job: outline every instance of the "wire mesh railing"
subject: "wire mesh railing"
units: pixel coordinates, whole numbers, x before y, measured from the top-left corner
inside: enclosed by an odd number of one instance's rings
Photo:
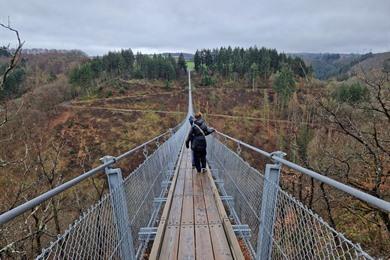
[[[141,242],[138,238],[138,233],[141,227],[150,227],[155,226],[157,214],[162,204],[153,202],[155,198],[162,198],[166,195],[168,188],[167,184],[172,177],[175,165],[182,145],[187,132],[189,124],[184,124],[178,131],[153,154],[131,174],[124,180],[124,188],[127,206],[130,214],[130,224],[132,228],[132,233],[134,240],[134,247],[139,249],[137,251],[137,257],[142,251]],[[143,246],[147,245],[144,242]]]
[[[156,150],[178,130],[177,126],[130,150],[127,152],[112,159],[107,162],[80,175],[58,186],[54,189],[44,193],[35,198],[20,205],[0,215],[0,259],[14,259],[25,258],[30,259],[42,253],[42,248],[47,247],[51,241],[66,230],[69,224],[73,222],[80,217],[80,212],[83,212],[100,200],[104,194],[108,192],[107,181],[107,177],[103,175],[105,167],[115,164],[115,167],[120,167],[123,172],[124,177],[130,174]],[[54,214],[54,209],[59,213],[56,217]],[[36,190],[40,190],[44,187],[37,186]],[[55,226],[58,222],[59,228]],[[104,208],[104,204],[100,208]]]
[[[223,182],[223,188],[219,187],[221,194],[225,196],[230,195],[234,202],[230,204],[231,208],[229,211],[235,222],[239,222],[247,224],[251,230],[252,234],[258,234],[260,219],[259,215],[261,206],[264,177],[255,169],[245,162],[241,157],[219,141],[215,136],[208,137],[207,156],[214,178],[215,178]],[[252,255],[255,255],[255,251],[257,242],[257,236],[252,235],[247,242]]]
[[[183,124],[167,141],[162,144],[150,155],[144,154],[148,158],[122,182],[119,186],[112,190],[86,212],[48,247],[36,259],[40,259],[134,259],[130,252],[124,252],[130,248],[128,234],[131,234],[135,257],[141,257],[148,241],[138,239],[138,233],[142,227],[156,226],[157,214],[162,204],[154,203],[154,198],[162,197],[167,189],[163,181],[168,181],[174,168],[183,142],[188,129],[188,124]]]
[[[267,177],[251,166],[236,153],[222,142],[218,135],[208,137],[208,158],[214,178],[218,180],[217,183],[221,183],[218,188],[221,195],[232,197],[233,203],[225,202],[233,222],[248,225],[251,231],[251,236],[241,236],[253,258],[264,259],[373,259],[361,249],[359,245],[354,244],[343,235],[332,228],[319,216],[289,194],[281,189],[278,183],[280,164],[267,164],[265,171],[270,173]],[[269,170],[273,168],[277,170],[275,173]],[[242,147],[238,146],[239,153]]]

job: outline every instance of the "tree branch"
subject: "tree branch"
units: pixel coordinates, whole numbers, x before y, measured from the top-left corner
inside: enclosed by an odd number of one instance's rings
[[[12,56],[11,59],[11,60],[5,72],[2,77],[2,79],[0,82],[0,91],[3,89],[5,82],[9,73],[16,67],[19,60],[22,48],[24,44],[25,43],[21,41],[20,36],[18,30],[17,30],[13,28],[9,25],[5,25],[2,23],[0,23],[0,26],[11,31],[15,33],[17,38],[18,44],[15,51]]]
[[[22,49],[24,42],[21,41],[20,36],[18,30],[12,28],[9,24],[7,25],[0,23],[0,26],[15,33],[16,35],[17,40],[18,44],[16,48],[14,53],[12,54],[10,62],[4,73],[1,77],[0,84],[0,92],[3,91],[6,80],[9,75],[15,68],[19,62]],[[7,106],[5,103],[4,108],[4,117],[0,123],[0,127],[4,125],[9,121]]]

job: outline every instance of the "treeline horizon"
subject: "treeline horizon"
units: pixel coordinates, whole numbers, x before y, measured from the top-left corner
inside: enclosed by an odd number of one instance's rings
[[[152,55],[143,54],[139,52],[134,55],[131,49],[129,49],[116,52],[110,52],[105,55],[95,57],[71,71],[69,77],[70,83],[73,85],[78,85],[84,87],[91,87],[96,79],[103,77],[107,78],[119,76],[129,79],[133,78],[138,79],[161,79],[171,81],[180,77],[180,75],[185,75],[187,71],[187,66],[183,54],[180,54],[177,60],[171,55],[154,54]]]
[[[225,77],[230,76],[233,74],[241,78],[247,75],[256,74],[264,79],[268,79],[273,74],[281,70],[283,66],[287,66],[296,76],[305,77],[312,73],[312,68],[306,65],[302,59],[298,57],[291,57],[284,53],[278,53],[276,49],[273,49],[253,47],[246,48],[238,47],[233,48],[229,46],[212,49],[203,49],[195,51],[194,60],[195,69],[198,73],[204,71],[204,67],[206,67],[208,72],[217,73]]]
[[[202,76],[201,85],[215,85],[217,75],[231,80],[244,79],[251,83],[254,88],[258,79],[268,80],[271,75],[279,73],[282,70],[289,70],[294,77],[306,77],[312,74],[312,68],[307,66],[301,58],[297,57],[291,57],[283,53],[278,53],[275,49],[259,48],[255,47],[243,48],[238,47],[232,48],[230,46],[211,49],[205,49],[197,50],[193,56],[193,60],[196,72]],[[68,74],[68,78],[71,85],[81,91],[94,88],[100,80],[110,79],[116,77],[121,77],[125,79],[144,79],[148,80],[155,79],[166,81],[166,85],[169,87],[171,81],[178,79],[186,75],[187,69],[187,65],[183,52],[174,58],[170,53],[158,54],[143,54],[140,52],[135,53],[130,49],[126,49],[91,58],[71,70]],[[19,96],[23,92],[20,87],[24,81],[24,66],[22,63],[10,76],[4,90],[0,96],[6,97]],[[5,58],[9,57],[9,52],[5,47],[0,49],[1,56]],[[4,66],[0,66],[0,71],[5,70]]]
[[[287,67],[295,77],[306,77],[312,73],[312,68],[307,66],[301,58],[297,57],[291,57],[283,53],[279,53],[274,49],[251,47],[246,49],[238,47],[232,48],[230,46],[211,49],[207,49],[197,50],[194,55],[193,60],[196,72],[201,74],[203,79],[201,84],[208,85],[212,85],[214,81],[211,75],[218,74],[223,77],[246,78],[254,79],[258,77],[267,80],[271,75],[276,73]],[[96,79],[103,77],[108,78],[115,76],[119,76],[129,79],[159,79],[169,82],[186,75],[187,69],[187,65],[182,52],[177,59],[170,54],[143,54],[138,51],[135,55],[131,49],[114,52],[109,52],[102,56],[98,56],[91,59],[87,62],[74,69],[69,75],[70,83],[81,87],[92,87]]]

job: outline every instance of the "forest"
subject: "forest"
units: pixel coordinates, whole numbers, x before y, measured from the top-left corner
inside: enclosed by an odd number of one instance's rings
[[[204,65],[212,73],[218,72],[221,75],[225,77],[231,77],[235,73],[239,77],[243,77],[250,74],[252,78],[258,75],[267,80],[272,74],[278,72],[285,64],[293,71],[295,75],[302,77],[311,73],[312,69],[305,64],[301,58],[297,57],[293,58],[283,53],[279,53],[274,49],[251,47],[247,49],[237,47],[233,48],[229,46],[211,50],[207,49],[197,50],[194,56],[195,70],[200,73]]]
[[[96,57],[74,69],[70,72],[69,79],[70,83],[75,86],[79,86],[83,90],[94,87],[97,80],[121,76],[125,79],[158,79],[165,80],[167,85],[172,81],[186,75],[187,71],[186,62],[182,53],[177,60],[170,55],[164,56],[160,54],[148,55],[138,53],[134,55],[131,49],[115,52],[111,52],[101,57]]]
[[[90,58],[81,52],[28,54],[20,54],[19,63],[6,79],[0,93],[2,122],[0,130],[1,151],[0,155],[1,193],[11,195],[0,197],[1,213],[50,189],[99,164],[99,157],[108,154],[118,154],[176,125],[186,113],[187,61],[182,53],[176,58],[169,54],[133,54],[131,48]],[[273,49],[252,47],[247,49],[241,48],[221,47],[213,49],[202,49],[195,52],[193,78],[195,107],[204,113],[207,121],[216,128],[232,136],[269,151],[281,150],[287,152],[287,159],[385,200],[389,200],[389,104],[390,96],[388,63],[354,75],[345,80],[320,80],[315,77],[312,67],[299,58],[280,53]],[[375,256],[388,258],[390,250],[390,222],[388,214],[293,171],[284,170],[282,174],[282,187],[326,220],[332,227],[345,233],[347,237]],[[6,258],[30,258],[39,254],[57,234],[62,233],[81,213],[105,194],[108,188],[103,174],[23,215],[0,229],[0,256]],[[0,75],[4,72],[13,52],[0,47]],[[258,167],[259,158],[244,150],[241,155],[254,167]],[[143,158],[141,153],[136,160],[129,163],[124,174],[129,174]]]
[[[283,53],[278,54],[278,52],[274,49],[251,47],[247,49],[236,47],[233,50],[230,46],[212,50],[208,49],[196,50],[194,57],[195,71],[202,75],[202,85],[213,85],[216,80],[214,75],[217,74],[227,79],[246,79],[252,82],[252,87],[254,88],[258,78],[264,81],[266,81],[275,73],[283,69],[291,70],[295,77],[305,77],[311,74],[311,67],[307,67],[303,61],[303,60],[297,57],[293,58]]]

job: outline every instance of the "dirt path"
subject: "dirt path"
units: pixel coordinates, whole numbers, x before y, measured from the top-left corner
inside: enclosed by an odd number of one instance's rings
[[[89,107],[84,106],[80,106],[68,104],[63,104],[62,106],[64,107],[78,109],[88,109],[107,110],[117,112],[127,113],[130,112],[137,112],[148,113],[152,112],[153,113],[172,114],[186,114],[186,112],[173,111],[153,110],[133,109],[125,109],[108,107],[100,106],[87,106]]]
[[[64,111],[58,116],[52,120],[51,121],[49,125],[49,126],[51,129],[54,128],[59,125],[63,124],[71,117],[72,113],[71,111]]]
[[[132,112],[150,113],[150,112],[154,113],[171,114],[186,114],[186,112],[172,111],[141,109],[126,109],[109,107],[101,106],[86,106],[74,105],[69,103],[65,103],[61,105],[64,107],[78,109],[95,109],[106,110],[125,113]],[[243,119],[257,121],[276,123],[285,124],[293,124],[297,122],[295,122],[288,120],[275,119],[271,119],[256,117],[244,116],[234,115],[218,114],[214,114],[208,113],[210,114],[205,114],[205,116],[225,118],[232,119]],[[314,123],[304,122],[298,122],[301,124],[305,124],[314,127],[322,127],[322,125]]]
[[[206,116],[217,117],[227,118],[232,119],[243,119],[259,121],[265,121],[277,123],[292,124],[296,123],[296,122],[288,120],[274,119],[260,118],[256,117],[240,116],[231,115],[219,114],[206,114]],[[315,123],[303,122],[298,122],[301,124],[305,124],[307,125],[320,127],[321,125]]]
[[[130,98],[136,98],[152,96],[164,95],[175,94],[180,93],[186,91],[184,90],[180,90],[176,91],[162,92],[151,93],[136,95],[125,96],[106,98],[96,99],[86,100],[74,101],[70,103],[73,104],[83,104],[92,103],[98,101],[103,101],[120,100]]]

